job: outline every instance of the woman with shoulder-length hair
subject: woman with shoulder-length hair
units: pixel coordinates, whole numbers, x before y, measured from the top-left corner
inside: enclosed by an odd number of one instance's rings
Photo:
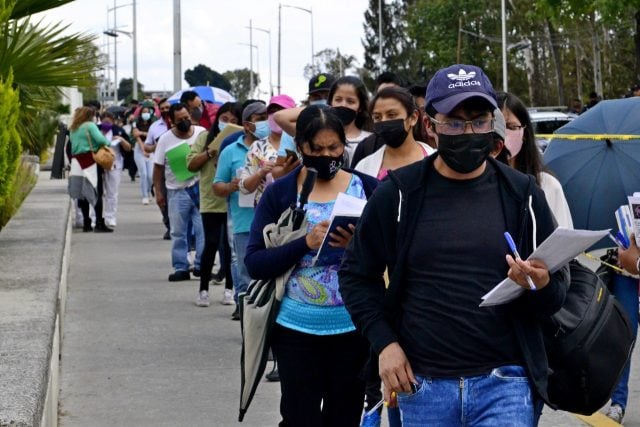
[[[332,109],[310,106],[300,113],[296,125],[295,143],[302,156],[302,165],[267,187],[257,207],[251,229],[245,263],[252,278],[261,279],[276,277],[294,267],[285,287],[285,294],[274,326],[272,348],[278,361],[281,389],[282,426],[358,426],[363,405],[364,383],[358,376],[368,356],[368,345],[356,331],[342,300],[338,287],[338,272],[341,256],[324,259],[314,264],[313,260],[328,230],[330,216],[338,194],[342,192],[361,199],[368,198],[377,184],[375,179],[364,174],[342,168],[346,143],[345,132],[341,121]],[[307,234],[280,247],[266,248],[263,237],[263,229],[269,224],[276,223],[283,213],[298,199],[309,168],[317,169],[317,179],[306,206]],[[351,225],[348,230],[338,228],[336,233],[329,233],[330,245],[336,248],[344,248],[350,240],[355,227]]]
[[[95,232],[112,232],[113,230],[105,225],[103,214],[103,170],[93,159],[92,152],[96,152],[101,146],[110,146],[110,142],[105,137],[94,122],[95,110],[89,107],[81,107],[76,109],[70,127],[71,159],[71,168],[69,182],[69,193],[72,198],[78,199],[78,203],[83,215],[83,232],[93,231],[89,205],[94,205],[96,219]]]
[[[534,176],[538,185],[542,188],[550,208],[559,226],[572,229],[573,224],[570,210],[560,183],[544,165],[541,154],[537,146],[531,119],[525,104],[514,94],[506,92],[497,92],[498,105],[504,115],[506,126],[506,135],[504,143],[505,148],[508,152],[508,164],[521,172]]]

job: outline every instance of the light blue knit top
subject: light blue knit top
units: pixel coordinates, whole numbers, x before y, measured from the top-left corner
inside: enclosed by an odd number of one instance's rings
[[[317,253],[311,250],[299,262],[294,269],[286,285],[286,290],[278,316],[276,320],[278,324],[297,331],[317,335],[332,335],[350,332],[356,330],[346,309],[339,291],[338,280],[339,260],[335,263],[330,265],[312,266],[313,258]],[[321,203],[311,201],[306,205],[307,219],[307,226],[309,231],[319,222],[330,219],[335,200]],[[366,199],[361,179],[354,174],[346,191],[350,196]]]

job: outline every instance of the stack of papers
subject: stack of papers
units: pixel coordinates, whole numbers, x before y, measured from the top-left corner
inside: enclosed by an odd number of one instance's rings
[[[610,230],[591,231],[589,230],[574,230],[559,227],[527,258],[543,261],[547,266],[550,274],[552,274],[580,254],[607,235]],[[493,289],[482,297],[481,307],[505,304],[515,299],[523,293],[524,289],[516,283],[507,277]]]
[[[360,217],[367,201],[344,193],[339,193],[334,205],[331,215],[329,228],[325,235],[321,246],[313,261],[313,265],[329,265],[339,263],[344,251],[344,248],[334,248],[328,244],[331,240],[330,233],[337,233],[337,226],[345,230],[349,230],[349,224],[355,225]]]
[[[627,232],[628,233],[627,237],[629,240],[631,231],[635,236],[636,246],[640,247],[640,193],[634,193],[633,196],[628,196],[628,205],[629,215],[627,219],[629,222],[629,226]]]

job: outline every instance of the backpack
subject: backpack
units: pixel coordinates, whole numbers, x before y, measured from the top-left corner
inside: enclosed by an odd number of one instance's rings
[[[542,327],[550,371],[548,378],[548,395],[551,402],[559,409],[585,415],[591,415],[607,403],[630,357],[635,338],[632,332],[631,323],[619,302],[612,295],[596,273],[574,260],[570,262],[571,281],[562,308],[543,322]]]

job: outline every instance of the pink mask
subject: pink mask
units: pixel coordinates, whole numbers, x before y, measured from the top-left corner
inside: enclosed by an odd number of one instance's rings
[[[509,152],[512,158],[516,157],[516,156],[521,150],[523,143],[523,134],[524,128],[519,128],[521,129],[515,130],[506,129],[505,145]]]
[[[281,127],[275,122],[274,118],[274,114],[270,114],[268,117],[268,124],[271,132],[278,134],[282,134],[283,131]]]

